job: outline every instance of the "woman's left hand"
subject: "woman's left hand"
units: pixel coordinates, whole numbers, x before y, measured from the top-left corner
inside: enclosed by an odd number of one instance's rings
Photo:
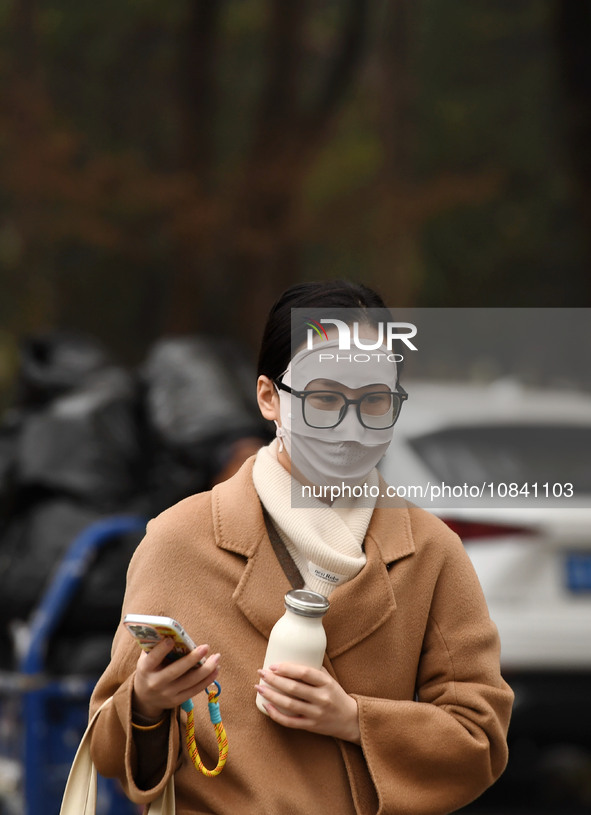
[[[288,728],[299,729],[333,737],[360,744],[360,734],[357,703],[324,668],[319,670],[291,663],[282,663],[258,672],[263,682],[255,686],[263,698],[265,707],[271,719]]]

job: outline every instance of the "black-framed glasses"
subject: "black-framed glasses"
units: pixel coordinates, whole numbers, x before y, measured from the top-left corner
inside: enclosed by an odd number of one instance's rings
[[[368,429],[387,429],[393,426],[398,419],[403,402],[408,399],[408,394],[399,384],[396,391],[376,391],[368,392],[358,399],[349,399],[341,392],[329,390],[298,391],[279,381],[275,381],[276,386],[301,400],[303,418],[306,425],[315,428],[336,428],[343,420],[350,405],[355,405],[358,419],[362,426]]]

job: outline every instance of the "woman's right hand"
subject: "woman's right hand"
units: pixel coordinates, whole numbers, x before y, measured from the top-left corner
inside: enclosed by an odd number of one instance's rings
[[[166,710],[176,707],[205,689],[217,678],[219,671],[220,653],[209,656],[203,665],[198,663],[209,654],[209,646],[201,645],[185,656],[171,663],[164,662],[165,657],[173,647],[173,641],[167,637],[149,652],[142,652],[138,660],[134,681],[133,709],[139,714],[149,719],[160,719]]]

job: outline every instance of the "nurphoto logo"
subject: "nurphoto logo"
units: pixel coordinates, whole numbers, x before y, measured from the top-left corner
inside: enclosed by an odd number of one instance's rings
[[[336,327],[338,334],[338,344],[339,350],[351,351],[352,343],[355,348],[361,351],[373,351],[386,347],[388,351],[392,351],[394,341],[398,340],[404,343],[408,349],[414,351],[418,350],[411,340],[417,333],[417,329],[414,324],[406,322],[379,322],[377,326],[377,337],[370,339],[359,335],[359,322],[353,322],[352,329],[345,321],[334,318],[323,318],[319,320],[308,320],[305,324],[309,326],[307,334],[307,350],[313,350],[315,334],[325,341],[329,340],[325,325]]]

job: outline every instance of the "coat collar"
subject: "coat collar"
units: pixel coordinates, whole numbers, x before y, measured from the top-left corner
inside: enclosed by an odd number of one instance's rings
[[[254,627],[267,639],[274,624],[284,612],[283,597],[291,588],[270,543],[265,526],[261,505],[252,480],[253,457],[247,461],[236,475],[215,487],[212,492],[213,518],[217,547],[240,555],[246,559],[244,571],[233,596],[234,601]],[[379,506],[374,510],[365,541],[367,563],[355,578],[334,590],[330,597],[331,608],[324,619],[328,642],[328,655],[332,658],[352,648],[384,624],[394,613],[396,603],[387,568],[394,562],[415,552],[407,507],[390,508]],[[346,626],[339,623],[343,619],[347,620]]]

